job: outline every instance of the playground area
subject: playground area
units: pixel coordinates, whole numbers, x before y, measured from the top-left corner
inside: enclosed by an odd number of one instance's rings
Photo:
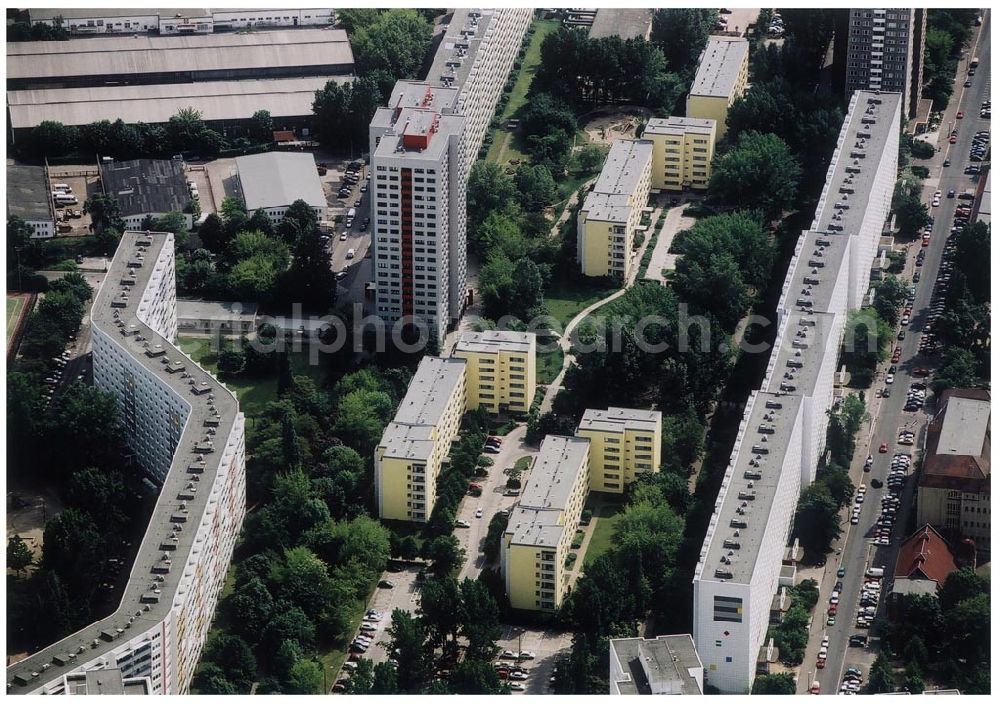
[[[607,114],[599,114],[590,119],[583,128],[592,144],[610,145],[614,141],[618,139],[635,137],[636,128],[648,118],[648,110],[640,109],[634,109],[627,112],[615,112]]]

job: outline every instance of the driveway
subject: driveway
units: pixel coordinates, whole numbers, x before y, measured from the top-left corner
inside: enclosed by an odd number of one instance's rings
[[[526,687],[525,692],[513,692],[513,694],[551,694],[549,680],[552,675],[553,669],[560,657],[568,652],[572,644],[572,633],[520,626],[505,626],[503,635],[496,643],[501,650],[524,651],[532,652],[536,655],[534,659],[522,662],[522,666],[527,669],[528,679],[522,682]]]
[[[668,253],[674,238],[678,232],[691,228],[696,222],[696,218],[682,215],[688,201],[684,198],[680,205],[671,208],[668,212],[658,235],[646,273],[645,278],[665,285],[666,281],[661,272],[665,269],[671,271],[675,268],[678,255]]]
[[[484,488],[480,497],[468,495],[462,500],[457,512],[457,519],[468,521],[470,528],[456,528],[455,532],[465,553],[465,560],[457,579],[477,579],[485,565],[485,557],[482,551],[490,520],[498,511],[511,508],[518,500],[519,496],[503,496],[507,477],[502,470],[514,465],[519,458],[526,456],[534,457],[539,449],[524,443],[526,424],[519,424],[513,431],[503,438],[499,454],[489,455],[494,461],[494,465],[488,468],[488,477],[474,480]],[[475,518],[476,508],[482,508],[482,518]],[[523,486],[529,471],[522,474],[521,481]]]

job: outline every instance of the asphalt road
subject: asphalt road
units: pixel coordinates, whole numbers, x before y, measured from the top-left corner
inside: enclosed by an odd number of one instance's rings
[[[939,359],[918,354],[920,338],[945,244],[958,200],[942,197],[940,206],[929,210],[935,221],[916,293],[913,317],[904,340],[896,343],[903,350],[890,397],[877,399],[873,408],[869,399],[869,411],[874,419],[868,440],[859,442],[850,474],[858,484],[862,475],[869,488],[858,525],[845,524],[846,536],[842,539],[843,553],[837,567],[843,566],[846,571],[836,624],[826,628],[813,628],[802,670],[804,674],[815,670],[815,654],[824,631],[830,638],[827,666],[815,677],[799,678],[799,692],[808,687],[811,679],[819,679],[824,695],[837,692],[846,666],[859,665],[865,674],[875,654],[870,650],[849,649],[846,642],[853,633],[868,633],[855,628],[855,617],[863,575],[868,565],[884,567],[888,576],[894,568],[900,542],[905,536],[909,514],[914,502],[915,478],[909,475],[901,499],[901,507],[889,546],[879,547],[871,543],[872,528],[880,511],[880,500],[887,490],[871,488],[870,479],[876,477],[885,480],[893,453],[898,450],[914,450],[922,446],[928,416],[923,411],[908,413],[903,411],[912,371],[920,367],[934,367]],[[970,49],[967,56],[979,56],[980,64],[969,88],[963,88],[966,62],[962,62],[954,97],[944,116],[940,151],[927,164],[931,176],[925,181],[923,197],[928,206],[935,190],[961,192],[976,185],[976,180],[964,174],[974,133],[989,128],[989,121],[979,118],[980,103],[989,96],[990,64],[990,15],[986,12],[978,49]],[[836,579],[836,568],[827,568],[820,590],[820,601],[816,609],[825,614],[830,593]],[[920,431],[912,448],[897,445],[898,431],[905,426]],[[875,458],[872,473],[864,474],[861,469],[868,453]],[[878,615],[883,615],[890,580],[883,580],[882,600]],[[913,244],[907,260],[907,272],[911,274],[918,244]],[[946,143],[951,124],[958,130],[957,144]],[[889,443],[889,453],[879,455],[878,448],[883,441]],[[955,120],[955,113],[964,110],[965,119]],[[888,361],[880,370],[879,379],[883,380]],[[884,385],[878,380],[869,395]],[[950,167],[941,166],[945,158],[951,158]]]

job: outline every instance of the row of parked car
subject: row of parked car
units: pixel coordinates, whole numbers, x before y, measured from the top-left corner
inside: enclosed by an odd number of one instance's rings
[[[840,693],[844,695],[854,695],[859,693],[864,681],[860,669],[853,667],[849,667],[845,672],[840,689]]]
[[[988,130],[980,130],[975,134],[972,145],[970,148],[970,161],[976,162],[980,162],[984,161],[989,148],[990,135]]]

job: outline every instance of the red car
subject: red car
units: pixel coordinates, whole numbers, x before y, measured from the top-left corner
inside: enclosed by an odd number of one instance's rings
[[[898,363],[900,361],[901,353],[901,348],[897,347],[894,350],[891,361],[894,363]]]
[[[924,235],[922,239],[922,246],[925,247],[929,246],[930,240],[930,236],[928,235]]]
[[[960,111],[956,113],[956,119],[963,119],[964,117],[964,112]]]
[[[817,660],[816,665],[816,669],[821,669],[825,668],[825,660]]]
[[[835,616],[837,612],[837,605],[831,605],[828,610],[828,616]]]
[[[888,444],[887,442],[883,442],[879,447],[879,453],[887,453],[888,449]]]
[[[957,136],[953,135],[949,138],[949,143],[952,144],[956,144],[957,142]]]
[[[913,371],[913,376],[920,377],[926,377],[930,375],[930,370],[926,368],[918,368]]]

